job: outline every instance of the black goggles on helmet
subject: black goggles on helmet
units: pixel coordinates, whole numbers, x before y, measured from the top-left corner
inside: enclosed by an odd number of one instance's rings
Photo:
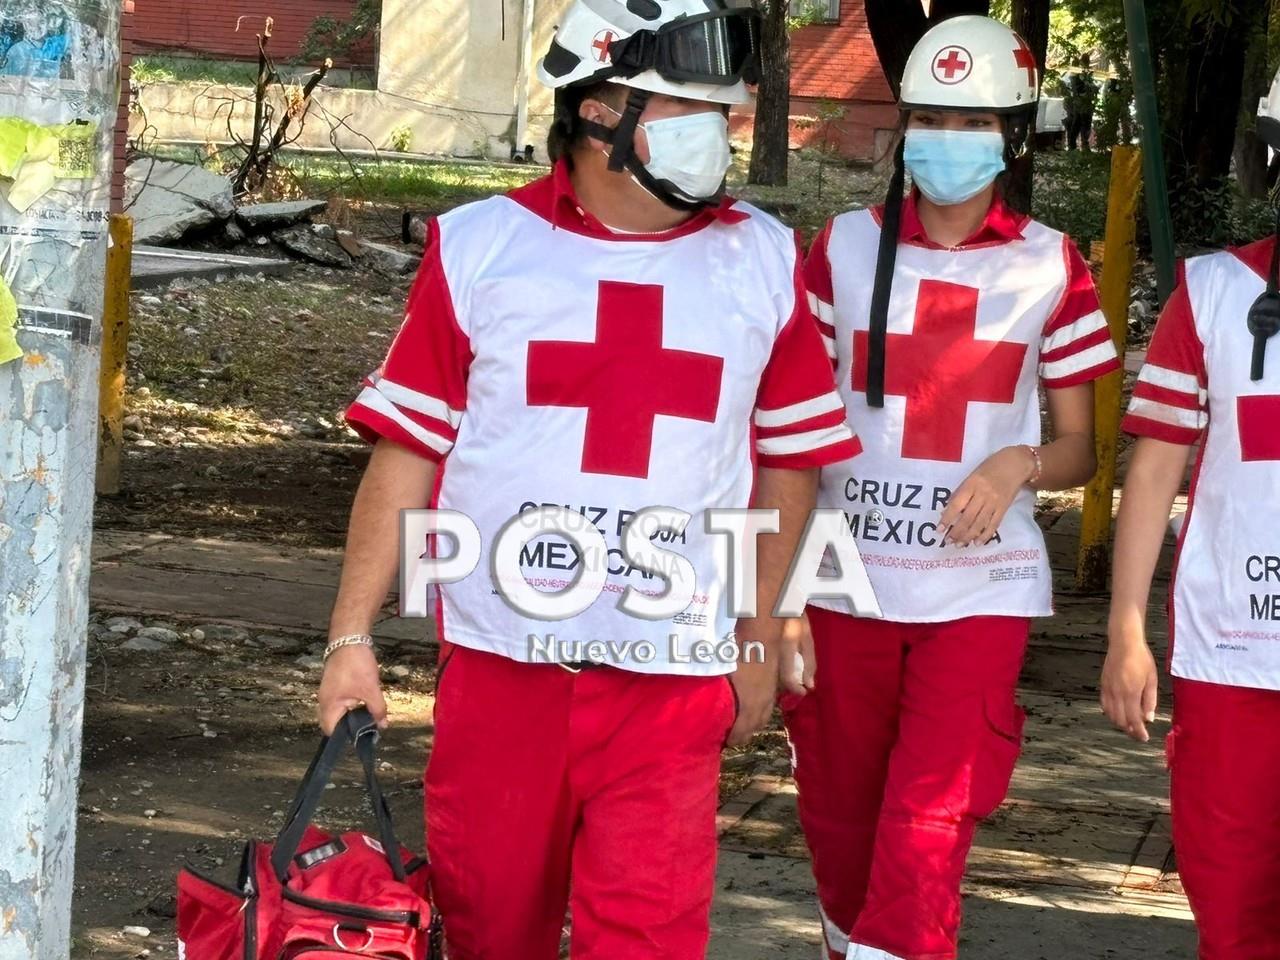
[[[753,6],[740,6],[711,13],[685,17],[664,24],[655,30],[641,30],[611,44],[609,51],[615,74],[627,78],[651,69],[670,81],[728,85],[741,81],[758,82],[760,19],[758,11]]]

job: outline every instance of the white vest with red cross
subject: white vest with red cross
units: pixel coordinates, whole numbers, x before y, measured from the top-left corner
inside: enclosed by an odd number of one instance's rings
[[[712,648],[734,632],[724,601],[728,570],[720,540],[703,529],[709,508],[747,508],[754,480],[753,464],[782,469],[813,468],[851,456],[857,449],[832,380],[828,358],[805,298],[793,232],[757,209],[729,201],[662,235],[618,234],[580,209],[563,165],[553,175],[508,195],[458,208],[432,223],[424,263],[410,296],[406,320],[388,356],[348,412],[349,422],[368,439],[385,437],[443,465],[437,506],[467,514],[479,528],[484,549],[473,574],[440,590],[443,639],[520,660],[602,660],[640,672],[713,675],[731,672],[735,665]],[[591,607],[572,620],[538,621],[524,617],[498,595],[490,575],[490,549],[500,529],[516,515],[543,504],[564,506],[602,533],[608,553],[583,558],[565,538],[546,536],[530,543],[522,553],[521,574],[538,590],[560,590],[576,580],[584,562],[608,567],[604,591]],[[678,508],[693,515],[682,535],[656,537],[659,546],[686,557],[697,576],[692,603],[671,620],[639,620],[616,609],[626,588],[664,592],[665,580],[629,565],[620,550],[623,527],[637,511],[654,506]]]
[[[1041,415],[1038,387],[1063,388],[1085,383],[1118,368],[1118,360],[1086,265],[1068,237],[995,203],[979,233],[954,250],[929,241],[911,200],[906,205],[888,316],[884,408],[870,408],[865,393],[870,304],[880,233],[880,211],[863,210],[837,216],[819,237],[806,268],[813,304],[836,364],[837,381],[851,423],[865,447],[858,457],[822,470],[820,505],[842,509],[854,534],[886,619],[902,622],[944,622],[976,615],[1044,616],[1052,613],[1051,579],[1045,542],[1035,517],[1035,493],[1021,490],[991,542],[974,548],[946,545],[939,521],[952,492],[990,455],[1007,446],[1041,444]],[[820,606],[847,613],[841,601],[816,600]]]
[[[1253,339],[1246,324],[1249,308],[1264,290],[1273,241],[1265,241],[1242,249],[1193,259],[1187,262],[1185,280],[1163,312],[1123,426],[1128,432],[1173,443],[1201,445],[1175,564],[1170,623],[1172,673],[1181,678],[1280,691],[1280,337],[1269,342],[1262,381],[1250,380]]]

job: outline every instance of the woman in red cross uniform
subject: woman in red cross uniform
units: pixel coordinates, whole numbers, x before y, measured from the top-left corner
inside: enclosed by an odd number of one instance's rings
[[[827,947],[832,960],[943,960],[956,956],[962,874],[977,824],[1003,801],[1018,757],[1024,718],[1014,694],[1032,619],[1052,614],[1051,577],[1044,539],[1035,519],[1036,491],[1076,488],[1095,472],[1092,381],[1119,366],[1087,265],[1068,237],[1011,209],[1001,197],[1000,174],[1021,149],[1035,116],[1038,77],[1032,52],[1015,32],[988,17],[958,17],[934,26],[913,51],[901,85],[903,136],[889,198],[883,208],[839,214],[820,233],[806,265],[811,304],[828,346],[849,419],[864,441],[861,455],[821,470],[820,506],[843,510],[883,609],[884,620],[859,619],[840,601],[817,598],[790,634],[805,663],[781,704],[793,746],[801,819],[812,854]],[[1053,441],[1042,441],[1040,390],[1046,396]],[[914,186],[904,200],[904,168]]]
[[[1245,247],[1192,259],[1160,318],[1123,425],[1136,439],[1118,521],[1108,655],[1102,679],[1102,707],[1116,726],[1144,743],[1157,706],[1157,668],[1144,631],[1150,588],[1174,502],[1194,450],[1199,450],[1176,555],[1169,607],[1170,668],[1173,675],[1174,723],[1165,745],[1171,768],[1173,833],[1179,871],[1199,928],[1201,960],[1258,960],[1280,956],[1280,617],[1280,347],[1273,338],[1280,328],[1280,249],[1274,236]],[[1280,148],[1280,78],[1279,74],[1259,112],[1257,131],[1273,148]]]

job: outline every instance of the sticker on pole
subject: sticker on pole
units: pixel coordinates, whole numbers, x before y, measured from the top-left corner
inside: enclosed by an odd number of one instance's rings
[[[18,316],[17,302],[7,283],[0,277],[0,366],[22,357],[23,353],[16,340],[16,327]]]

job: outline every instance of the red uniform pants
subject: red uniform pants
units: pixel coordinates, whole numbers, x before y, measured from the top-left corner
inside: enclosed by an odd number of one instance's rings
[[[637,674],[603,666],[572,673],[555,665],[518,663],[503,657],[455,646],[445,653],[435,708],[435,737],[426,775],[426,816],[434,893],[445,922],[450,960],[556,960],[567,906],[572,912],[571,956],[576,960],[702,960],[707,946],[716,854],[715,820],[721,747],[735,719],[736,699],[728,679]]]
[[[1280,956],[1280,691],[1236,687],[1174,678],[1174,728],[1167,741],[1172,777],[1172,811],[1174,843],[1179,871],[1199,929],[1201,960],[1277,960]]]
[[[829,954],[835,960],[948,960],[955,957],[960,917],[960,885],[977,823],[995,810],[1004,799],[1020,749],[1023,716],[1014,695],[1029,631],[1028,619],[982,616],[941,624],[908,624],[861,619],[810,607],[817,666],[815,689],[803,698],[784,696],[783,710],[793,747],[800,818],[811,853]]]

